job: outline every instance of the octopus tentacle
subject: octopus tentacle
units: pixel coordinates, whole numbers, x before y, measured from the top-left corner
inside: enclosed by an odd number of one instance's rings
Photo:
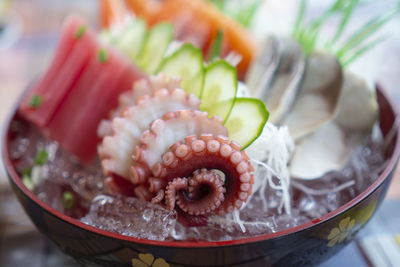
[[[201,169],[202,170],[197,170],[193,173],[193,177],[189,179],[189,185],[187,189],[188,193],[186,194],[181,192],[177,194],[177,198],[176,202],[179,207],[185,212],[191,215],[203,215],[211,213],[215,210],[220,206],[224,199],[225,188],[224,187],[224,182],[222,181],[220,176],[211,170]]]
[[[189,177],[198,170],[205,168],[209,170],[216,169],[225,174],[224,185],[225,190],[224,199],[216,211],[219,213],[231,213],[235,208],[239,209],[248,198],[251,193],[252,185],[254,182],[253,172],[254,170],[249,161],[248,157],[244,151],[240,151],[240,147],[237,143],[228,141],[226,137],[222,136],[213,137],[207,134],[199,137],[191,136],[185,139],[184,143],[178,142],[170,147],[170,149],[162,155],[162,161],[155,165],[151,170],[154,177],[158,177],[168,181],[177,177]],[[170,162],[175,162],[179,168],[171,167]]]
[[[117,117],[112,120],[112,125],[113,135],[105,137],[99,147],[99,154],[102,161],[102,166],[106,174],[115,173],[125,178],[129,178],[129,168],[133,163],[131,156],[136,146],[140,143],[142,132],[149,127],[149,124],[160,117],[167,112],[185,109],[198,109],[200,102],[194,95],[188,95],[183,89],[160,89],[153,92],[152,96],[146,95],[137,98],[134,105],[126,108],[121,114],[121,117]]]
[[[118,103],[118,107],[110,113],[110,118],[112,119],[121,115],[121,114],[125,108],[135,105],[138,98],[147,95],[152,95],[156,91],[160,89],[166,89],[170,91],[176,88],[181,88],[181,78],[176,76],[167,76],[162,73],[155,76],[151,76],[147,79],[143,79],[136,81],[133,85],[132,90],[127,91],[123,93],[119,96]],[[104,137],[110,135],[112,135],[111,120],[103,120],[100,125],[98,131],[99,137]]]
[[[155,204],[159,203],[163,200],[165,195],[164,190],[159,190],[156,195],[156,196],[152,198],[151,202]]]
[[[176,198],[178,191],[187,189],[188,185],[188,178],[174,178],[173,180],[169,182],[166,188],[165,193],[166,204],[167,208],[171,210],[175,208]]]
[[[222,124],[222,120],[216,117],[209,118],[207,113],[195,110],[182,110],[174,112],[167,112],[163,117],[152,122],[149,130],[144,131],[140,138],[140,146],[135,151],[135,152],[140,163],[146,164],[151,168],[162,159],[162,154],[169,149],[170,146],[179,141],[194,135],[195,136],[205,133],[213,135],[227,135],[227,129]]]

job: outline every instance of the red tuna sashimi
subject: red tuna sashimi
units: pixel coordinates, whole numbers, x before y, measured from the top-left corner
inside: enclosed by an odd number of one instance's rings
[[[45,131],[46,135],[53,139],[58,141],[62,147],[79,158],[82,163],[88,163],[95,157],[97,145],[100,140],[97,136],[97,128],[100,121],[108,117],[109,111],[117,106],[119,94],[132,88],[133,81],[144,76],[142,72],[134,67],[124,58],[109,51],[103,49],[90,59],[91,60],[74,87],[50,123]],[[98,53],[102,53],[106,58],[105,63],[99,60]]]
[[[85,66],[86,66],[92,53],[95,49],[97,42],[94,34],[86,30],[84,22],[76,17],[71,17],[67,22],[61,37],[60,43],[51,65],[47,72],[43,77],[24,99],[19,110],[23,116],[35,124],[40,127],[47,125],[57,109],[61,104]],[[40,96],[41,102],[38,107],[32,107],[30,103],[33,96]]]

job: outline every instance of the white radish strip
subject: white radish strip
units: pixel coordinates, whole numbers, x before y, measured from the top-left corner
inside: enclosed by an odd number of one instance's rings
[[[265,198],[265,193],[268,185],[271,189],[282,191],[282,197],[280,205],[280,208],[285,207],[285,211],[288,215],[291,213],[289,192],[290,180],[289,170],[287,165],[292,155],[294,148],[294,143],[290,135],[287,127],[276,128],[272,123],[267,123],[260,137],[250,146],[246,149],[246,153],[250,156],[252,162],[256,163],[255,182],[253,186],[253,193],[257,192],[262,200],[263,210],[268,211],[268,204]],[[275,176],[280,182],[280,184],[275,184],[273,180]],[[259,147],[263,147],[263,149],[259,149]]]
[[[335,188],[319,189],[314,189],[306,186],[296,181],[292,181],[292,185],[296,188],[304,192],[305,193],[312,195],[317,195],[315,196],[324,195],[330,193],[335,193],[341,191],[354,185],[355,183],[354,179],[349,181],[344,183],[338,186],[333,187]]]

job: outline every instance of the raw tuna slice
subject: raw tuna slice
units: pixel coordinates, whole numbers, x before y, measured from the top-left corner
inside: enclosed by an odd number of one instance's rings
[[[20,107],[20,113],[28,120],[38,126],[46,136],[59,142],[60,146],[76,156],[83,163],[88,163],[96,156],[96,144],[100,141],[96,134],[98,125],[101,120],[107,118],[111,110],[117,107],[119,94],[131,89],[134,81],[145,76],[140,69],[132,65],[129,60],[122,55],[101,47],[94,33],[87,28],[81,19],[72,17],[66,22],[56,54],[49,69],[37,84],[25,98]],[[34,96],[38,100],[33,108],[31,100]]]
[[[75,83],[76,79],[87,63],[96,44],[96,39],[94,34],[86,30],[86,25],[83,20],[75,16],[71,16],[67,20],[63,29],[58,47],[51,64],[46,73],[39,81],[25,98],[20,107],[20,111],[23,116],[35,124],[40,127],[47,125],[49,121],[54,114],[56,110],[61,104],[64,98],[68,93],[71,87]],[[40,103],[36,106],[32,106],[32,101],[33,97],[40,98]]]
[[[86,163],[90,162],[95,156],[97,151],[97,145],[100,140],[97,136],[97,128],[100,121],[108,117],[108,112],[117,106],[118,98],[119,94],[131,88],[134,80],[141,76],[139,70],[135,71],[134,68],[128,60],[113,52],[102,49],[98,49],[96,55],[91,58],[91,60],[73,88],[45,130],[46,135],[52,139],[58,141],[62,147],[79,158],[81,162]]]

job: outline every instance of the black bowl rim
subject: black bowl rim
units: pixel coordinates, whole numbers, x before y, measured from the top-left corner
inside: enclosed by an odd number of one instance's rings
[[[18,174],[12,166],[7,147],[7,135],[10,124],[16,114],[17,106],[10,115],[6,123],[3,128],[3,137],[2,156],[6,171],[10,179],[24,194],[47,212],[64,221],[77,227],[102,236],[126,242],[160,247],[193,248],[209,248],[233,246],[242,245],[270,240],[276,238],[281,238],[310,228],[326,222],[332,219],[336,216],[345,212],[362,201],[364,199],[378,189],[381,184],[386,180],[394,169],[400,156],[400,133],[398,129],[396,131],[396,137],[395,148],[391,157],[384,170],[378,178],[366,189],[360,194],[348,202],[337,209],[321,217],[301,225],[274,233],[261,235],[254,237],[225,241],[162,241],[143,239],[127,236],[99,229],[95,227],[86,224],[76,219],[70,217],[52,208],[48,205],[40,200],[33,192],[26,188]],[[378,86],[377,89],[388,103],[394,115],[395,121],[399,114],[393,100],[385,90]]]

